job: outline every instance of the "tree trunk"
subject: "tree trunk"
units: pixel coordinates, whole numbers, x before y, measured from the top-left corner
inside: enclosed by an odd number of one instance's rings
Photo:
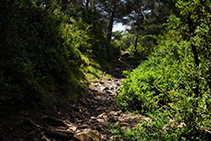
[[[201,98],[202,97],[199,92],[199,79],[197,75],[199,64],[199,60],[197,51],[196,47],[192,42],[191,44],[191,48],[194,56],[195,68],[195,74],[196,72],[195,81],[195,88],[193,88],[194,94],[195,94],[194,99],[195,97],[195,102],[193,104],[194,106],[193,111],[193,115],[189,117],[192,118],[189,120],[193,120],[195,122],[194,120],[197,115],[197,108],[199,105],[198,100],[199,94]],[[188,21],[189,35],[190,33],[189,38],[191,41],[191,37],[194,37],[194,33],[196,29],[196,27],[195,27],[192,19],[191,18],[191,14],[189,13],[187,20]]]
[[[88,10],[89,4],[89,0],[86,0],[86,10]]]
[[[113,0],[112,3],[112,4],[109,14],[109,20],[107,25],[106,36],[107,41],[110,42],[111,40],[112,32],[114,17],[114,15],[116,7],[116,0]]]
[[[112,33],[113,23],[114,19],[114,15],[116,7],[116,0],[113,0],[112,3],[112,4],[109,14],[109,20],[107,26],[106,35],[106,39],[110,44]],[[111,57],[110,54],[110,45],[105,46],[107,47],[106,50],[107,55],[108,59]]]
[[[136,52],[137,48],[138,36],[138,29],[137,27],[136,31],[135,44],[134,43],[135,50]]]
[[[199,60],[197,51],[196,46],[192,43],[191,42],[191,47],[193,52],[195,65],[196,69],[195,72],[196,70],[196,74],[197,73],[199,65]],[[188,26],[189,30],[190,38],[194,36],[194,34],[196,27],[195,27],[193,22],[190,16],[192,14],[189,14],[188,21]],[[194,88],[194,92],[197,98],[199,95],[199,79],[197,75],[195,78],[195,83],[196,87]]]

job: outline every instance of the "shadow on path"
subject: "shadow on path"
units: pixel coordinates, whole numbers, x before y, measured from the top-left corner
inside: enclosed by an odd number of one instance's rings
[[[79,98],[78,102],[76,103],[73,102],[64,98],[53,105],[55,109],[50,113],[46,114],[41,112],[40,115],[37,115],[38,118],[32,120],[27,118],[20,117],[16,117],[13,122],[18,122],[18,124],[14,123],[9,126],[5,124],[1,124],[0,129],[2,140],[33,141],[65,141],[70,140],[75,141],[79,140],[84,141],[89,141],[94,139],[99,140],[108,140],[112,138],[119,138],[115,134],[111,133],[110,128],[113,125],[119,125],[123,130],[128,129],[134,128],[138,122],[145,120],[151,121],[150,119],[138,117],[132,114],[127,114],[123,112],[115,106],[115,100],[116,92],[119,88],[124,78],[123,71],[127,70],[131,70],[136,67],[135,63],[128,59],[129,56],[123,56],[115,62],[115,69],[111,69],[106,71],[105,75],[109,74],[113,77],[110,79],[99,79],[99,81],[94,83],[90,83],[89,88],[84,89],[84,96]],[[9,113],[7,116],[9,117]]]

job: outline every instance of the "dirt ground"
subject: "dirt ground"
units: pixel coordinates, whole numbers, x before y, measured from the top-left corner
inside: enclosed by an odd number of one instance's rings
[[[126,70],[133,70],[136,66],[128,59],[128,55],[123,55],[115,64],[115,68],[105,71],[103,75],[110,74],[112,77],[109,79],[99,79],[99,81],[94,83],[90,83],[89,88],[84,89],[84,94],[75,104],[74,102],[64,98],[60,101],[54,104],[53,107],[54,110],[49,113],[43,111],[38,109],[31,110],[29,114],[26,110],[19,109],[11,105],[4,106],[0,104],[0,140],[5,141],[65,141],[71,140],[75,141],[79,140],[83,141],[98,140],[108,140],[112,138],[119,138],[109,130],[112,125],[119,125],[122,129],[133,128],[136,126],[136,123],[145,120],[150,120],[146,118],[141,118],[136,116],[132,114],[126,114],[115,105],[115,100],[116,92],[119,88],[124,78],[123,71]]]

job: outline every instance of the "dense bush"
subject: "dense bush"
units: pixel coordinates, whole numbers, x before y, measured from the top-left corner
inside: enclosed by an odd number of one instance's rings
[[[76,44],[83,44],[87,40],[76,33],[72,32],[74,30],[65,30],[71,25],[67,23],[68,20],[62,12],[59,13],[56,3],[52,3],[52,5],[47,8],[41,5],[38,6],[30,1],[23,0],[14,2],[10,0],[0,2],[2,11],[0,15],[1,22],[0,25],[0,36],[1,40],[0,49],[1,56],[0,65],[0,84],[1,86],[0,91],[1,95],[0,98],[1,102],[22,103],[26,103],[42,101],[46,104],[50,102],[55,95],[56,97],[57,93],[64,95],[68,95],[74,99],[77,96],[75,90],[77,90],[76,80],[80,75],[79,67],[82,62],[80,58],[80,53]],[[76,26],[79,23],[73,23],[72,26]],[[77,41],[83,39],[83,43]],[[76,31],[80,33],[80,30]]]
[[[61,95],[70,97],[75,100],[77,96],[82,92],[77,83],[84,80],[84,74],[89,65],[100,68],[100,67],[96,60],[102,64],[113,59],[112,57],[117,57],[119,53],[119,46],[114,43],[109,43],[105,40],[104,33],[104,21],[102,19],[100,14],[91,10],[86,10],[81,7],[71,7],[66,11],[61,11],[62,5],[59,1],[53,0],[49,2],[47,1],[38,1],[34,0],[30,1],[22,0],[18,1],[6,0],[1,2],[0,3],[0,7],[2,11],[0,14],[0,36],[1,40],[0,47],[0,52],[1,56],[0,61],[0,103],[14,103],[18,104],[31,103],[35,104],[39,101],[43,104],[47,105],[52,103],[53,99],[57,98]],[[109,55],[105,52],[108,45],[113,47]]]
[[[160,121],[156,120],[156,126],[162,133],[167,135],[174,140],[209,140],[211,135],[206,131],[210,129],[211,124],[210,119],[211,98],[211,93],[210,80],[211,82],[210,72],[211,68],[210,57],[211,50],[210,45],[210,9],[211,9],[209,1],[202,1],[194,0],[186,1],[180,0],[178,1],[171,1],[176,4],[175,6],[176,10],[175,15],[170,15],[167,25],[168,25],[167,32],[164,37],[159,40],[160,42],[158,46],[148,60],[141,63],[139,67],[127,75],[127,79],[123,83],[118,95],[117,100],[120,106],[126,109],[128,108],[135,109],[144,110],[144,112],[154,120],[159,117]],[[166,119],[175,121],[172,123],[179,123],[184,122],[185,128],[178,133],[179,128],[173,129],[173,133],[169,128],[167,132],[162,131],[164,125],[162,121],[165,121]],[[156,130],[154,123],[145,128],[139,127],[140,133],[144,130],[148,130],[150,135],[152,133]],[[118,129],[119,134],[122,133],[124,138],[132,132],[134,137],[138,137],[139,133],[134,131],[126,132],[122,132]],[[159,135],[151,136],[150,139],[164,139]],[[142,139],[145,140],[150,138],[147,137]],[[149,131],[149,127],[153,130]]]
[[[177,89],[182,86],[183,72],[180,71],[179,61],[177,59],[179,56],[179,52],[183,52],[187,49],[188,43],[181,41],[179,44],[174,41],[163,41],[161,46],[157,47],[154,52],[149,58],[150,59],[141,63],[140,66],[130,73],[129,72],[125,72],[127,79],[123,81],[123,85],[120,89],[117,99],[124,108],[124,104],[127,107],[136,108],[149,111],[155,109],[153,108],[159,107],[158,102],[161,104],[166,104],[169,97],[167,93],[173,89]],[[179,50],[176,49],[179,48]],[[185,51],[188,52],[190,51]]]
[[[165,40],[160,40],[160,45],[155,49],[153,54],[149,58],[149,59],[141,63],[140,66],[131,72],[125,72],[127,79],[123,81],[123,85],[120,89],[116,98],[117,101],[120,106],[125,109],[139,110],[143,112],[148,115],[152,115],[156,111],[161,111],[155,113],[157,114],[164,115],[161,113],[168,113],[161,118],[174,119],[177,123],[184,122],[187,126],[187,127],[178,139],[182,137],[186,137],[188,139],[193,137],[195,139],[198,137],[202,139],[205,135],[202,134],[203,131],[211,125],[210,120],[210,114],[209,112],[211,103],[210,99],[210,95],[211,91],[207,82],[204,75],[208,67],[202,63],[196,72],[195,69],[195,64],[193,55],[190,47],[191,43],[180,39],[181,36],[175,31],[170,31],[170,33],[165,35]],[[201,97],[196,97],[195,90],[196,85],[195,80],[196,76],[200,78],[199,89]],[[149,127],[154,129],[153,124]],[[174,136],[174,134],[170,134],[169,136]],[[152,138],[156,139],[157,135]],[[146,130],[145,129],[138,129],[140,130]],[[162,125],[165,126],[164,122]],[[200,62],[203,62],[201,59]]]

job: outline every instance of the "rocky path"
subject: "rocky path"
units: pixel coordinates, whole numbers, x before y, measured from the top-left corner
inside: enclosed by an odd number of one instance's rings
[[[127,128],[135,128],[137,123],[144,120],[150,120],[146,118],[141,118],[132,114],[127,114],[122,111],[116,107],[114,99],[117,91],[121,85],[123,78],[124,80],[123,71],[126,70],[130,70],[134,68],[127,59],[122,57],[116,64],[116,68],[108,71],[104,73],[104,75],[109,74],[113,77],[109,79],[101,79],[97,82],[89,84],[89,88],[85,89],[85,95],[80,98],[78,102],[74,104],[74,103],[68,100],[64,99],[58,103],[54,105],[54,111],[49,115],[45,114],[41,114],[40,118],[35,120],[27,119],[19,120],[21,128],[24,133],[14,132],[16,129],[16,127],[7,130],[8,136],[13,136],[12,139],[22,141],[63,141],[70,140],[75,141],[79,140],[81,141],[102,140],[106,141],[112,138],[117,138],[117,136],[110,131],[112,125],[118,125],[124,130]],[[0,129],[1,132],[1,126]]]

